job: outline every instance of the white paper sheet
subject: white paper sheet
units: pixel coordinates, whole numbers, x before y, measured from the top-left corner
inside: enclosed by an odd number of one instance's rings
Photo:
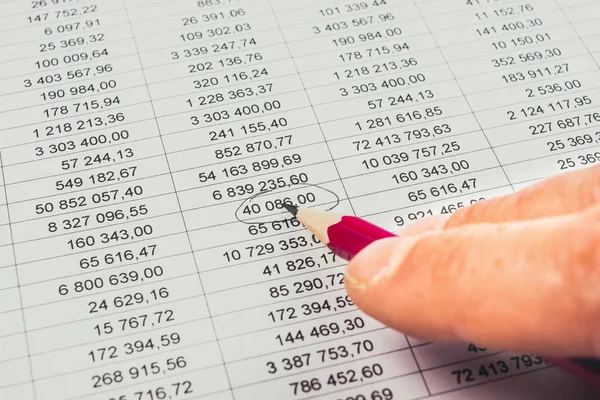
[[[358,311],[343,290],[344,264],[280,209],[282,200],[358,215],[393,231],[425,216],[451,212],[483,199],[513,192],[549,176],[600,163],[600,4],[593,0],[303,0],[13,0],[0,3],[0,399],[38,400],[289,399],[376,400],[407,399],[590,399],[589,389],[536,356],[501,353],[470,344],[448,345],[422,342],[391,330]]]

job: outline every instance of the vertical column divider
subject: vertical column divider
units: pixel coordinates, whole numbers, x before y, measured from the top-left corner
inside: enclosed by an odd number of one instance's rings
[[[235,396],[220,343],[210,308],[207,300],[207,296],[198,266],[198,263],[190,237],[189,232],[173,176],[168,156],[158,121],[152,97],[148,87],[148,83],[144,68],[137,44],[128,8],[126,4],[127,0],[122,0],[125,10],[132,38],[134,42],[137,56],[140,66],[140,70],[144,79],[144,84],[148,97],[149,102],[152,109],[153,117],[161,144],[176,199],[180,214],[184,227],[189,247],[194,263],[202,292],[206,305],[209,318],[218,348],[222,363],[226,376],[231,395],[235,400]]]
[[[20,307],[23,325],[23,334],[25,338],[30,375],[32,388],[34,399],[38,398],[34,380],[34,378],[29,340],[27,330],[26,319],[25,319],[19,274],[18,265],[15,247],[13,231],[7,191],[6,188],[6,179],[4,169],[4,165],[1,150],[0,153],[0,171],[4,188],[4,199],[6,204],[11,246],[12,250],[19,297],[19,305]]]
[[[327,148],[332,162],[345,193],[346,197],[354,215],[356,216],[356,212],[350,198],[332,153],[320,121],[319,120],[309,95],[305,84],[290,48],[276,13],[272,5],[272,0],[269,0],[269,6],[277,24],[277,26],[282,36],[295,70],[302,85],[305,95],[306,95],[324,142]]]
[[[432,31],[430,26],[422,12],[418,4],[418,0],[413,0],[414,4],[418,11],[421,18],[425,24],[429,33],[433,40],[443,59],[445,64],[448,68],[461,93],[478,125],[478,126],[487,142],[489,147],[497,161],[499,166],[503,172],[503,173],[506,178],[508,183],[513,191],[514,192],[516,191],[513,185],[497,155],[483,128],[479,119],[474,111],[472,106],[462,88],[454,72],[448,62],[435,36]]]

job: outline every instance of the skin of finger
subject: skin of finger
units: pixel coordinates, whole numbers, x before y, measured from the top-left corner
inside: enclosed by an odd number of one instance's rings
[[[592,213],[539,220],[532,223],[480,224],[411,238],[409,249],[401,249],[403,240],[396,238],[382,240],[357,255],[347,268],[346,290],[357,306],[372,317],[410,336],[433,341],[470,341],[493,349],[535,352],[545,356],[600,356],[600,208]],[[390,261],[398,251],[406,253],[404,260]],[[377,277],[371,283],[364,275]],[[361,271],[369,268],[377,273]]]
[[[453,213],[428,217],[408,225],[398,233],[403,236],[415,236],[425,232],[452,228],[474,223],[496,223],[543,218],[581,212],[595,205],[600,202],[600,165],[598,165],[549,178],[517,192],[481,201],[460,209]]]

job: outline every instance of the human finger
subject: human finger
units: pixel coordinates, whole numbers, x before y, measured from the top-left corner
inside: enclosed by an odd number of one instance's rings
[[[542,219],[527,223],[473,224],[454,229],[405,238],[399,237],[381,240],[364,249],[350,263],[347,269],[345,283],[349,295],[359,308],[381,322],[411,336],[434,341],[469,341],[495,349],[536,352],[545,356],[600,356],[600,206],[582,213]]]
[[[475,223],[499,223],[513,221],[529,220],[580,212],[590,207],[600,203],[600,165],[598,165],[549,178],[517,192],[485,200],[460,209],[451,214],[438,215],[426,218],[410,224],[399,233],[404,236],[413,236],[427,231],[448,229]]]

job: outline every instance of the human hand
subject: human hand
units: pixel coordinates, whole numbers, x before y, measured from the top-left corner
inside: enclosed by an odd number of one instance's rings
[[[349,264],[346,273],[346,290],[356,305],[370,316],[391,327],[410,336],[437,342],[471,342],[494,349],[536,353],[548,357],[600,357],[600,165],[551,178],[516,193],[480,202],[449,215],[431,217],[412,224],[395,237],[378,241],[363,250]]]

